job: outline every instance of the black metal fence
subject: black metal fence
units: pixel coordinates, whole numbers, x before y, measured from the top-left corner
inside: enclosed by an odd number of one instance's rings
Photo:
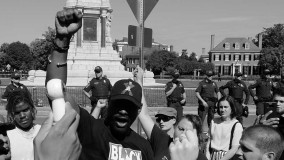
[[[164,88],[144,88],[144,92],[147,103],[149,107],[166,107],[166,98]],[[36,106],[41,107],[48,107],[49,105],[46,95],[46,91],[45,87],[28,87],[28,89],[32,95],[32,97]],[[69,92],[75,99],[77,103],[83,106],[91,105],[90,104],[90,100],[84,95],[82,91],[83,87],[67,87],[67,92]],[[196,106],[198,103],[197,98],[195,93],[195,89],[187,88],[185,89],[187,98],[186,99],[187,103],[186,106]],[[1,96],[2,96],[5,90],[5,86],[1,86],[0,88],[0,92]],[[6,105],[6,102],[0,101],[0,106]],[[252,98],[251,97],[249,104],[253,104]]]

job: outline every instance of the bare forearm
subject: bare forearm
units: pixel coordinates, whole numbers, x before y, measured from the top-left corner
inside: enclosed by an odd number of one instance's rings
[[[221,160],[229,160],[234,156],[238,149],[238,146],[235,146],[231,148],[224,156],[224,158],[223,156]]]
[[[87,93],[84,89],[83,92],[89,99],[91,96],[88,92]]]
[[[172,87],[167,93],[166,91],[166,95],[167,97],[171,95],[175,88],[176,87]]]
[[[204,101],[201,96],[199,92],[196,92],[196,95],[199,100],[203,102]]]

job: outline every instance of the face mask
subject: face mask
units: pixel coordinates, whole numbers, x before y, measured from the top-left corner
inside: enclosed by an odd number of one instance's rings
[[[237,78],[236,78],[233,80],[237,83],[239,83],[241,81]]]
[[[177,79],[173,79],[172,82],[173,83],[177,84],[178,83]]]
[[[175,73],[173,76],[174,79],[178,79],[180,75],[181,74]]]

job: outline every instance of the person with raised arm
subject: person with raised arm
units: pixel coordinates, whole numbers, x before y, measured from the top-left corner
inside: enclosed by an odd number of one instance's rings
[[[193,131],[192,132],[197,135],[202,135],[201,134],[201,121],[198,115],[186,115],[182,116],[179,122],[175,125],[173,138],[172,138],[165,132],[158,127],[154,122],[148,113],[148,111],[147,104],[143,93],[142,96],[142,108],[140,113],[138,117],[146,134],[146,135],[150,142],[155,156],[154,159],[157,160],[166,159],[171,160],[169,148],[170,143],[177,139],[182,139],[182,135],[184,135],[187,130]],[[137,67],[134,72],[134,80],[142,86],[143,70],[139,67]],[[202,154],[200,150],[198,153],[198,160],[205,159],[203,160],[207,159],[204,154]],[[201,137],[199,136],[199,141]]]

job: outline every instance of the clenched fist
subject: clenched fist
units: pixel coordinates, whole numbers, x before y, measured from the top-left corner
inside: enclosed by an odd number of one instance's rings
[[[67,9],[65,10],[64,10],[57,12],[55,22],[56,31],[57,37],[70,37],[80,29],[82,25],[82,12],[76,9]]]

